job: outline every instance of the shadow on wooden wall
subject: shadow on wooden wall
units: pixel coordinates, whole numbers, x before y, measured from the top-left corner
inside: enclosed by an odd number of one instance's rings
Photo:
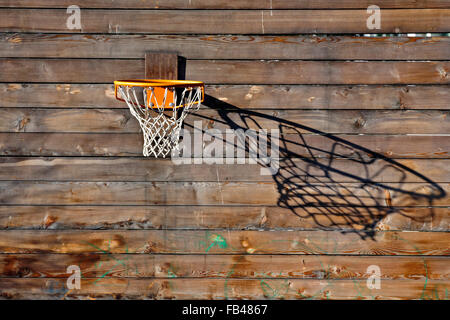
[[[204,105],[218,111],[219,119],[201,118],[222,123],[234,130],[263,129],[258,121],[274,121],[279,129],[279,169],[273,176],[279,195],[277,206],[288,209],[301,219],[312,219],[319,229],[338,229],[345,233],[354,231],[363,239],[369,238],[374,239],[376,228],[381,229],[379,222],[392,213],[401,214],[414,221],[425,222],[431,220],[434,215],[433,206],[435,200],[445,197],[446,193],[439,185],[420,173],[384,155],[336,136],[284,119],[250,110],[244,110],[210,96],[206,96]],[[407,209],[398,209],[409,206],[419,206],[427,209],[416,215],[414,209],[410,215]],[[253,151],[246,140],[244,144],[245,152]],[[269,134],[266,143],[258,144],[270,146],[272,142]],[[260,166],[269,166],[259,160]],[[243,147],[233,142],[235,148]],[[347,163],[342,166],[343,159]],[[343,181],[342,176],[349,180]]]

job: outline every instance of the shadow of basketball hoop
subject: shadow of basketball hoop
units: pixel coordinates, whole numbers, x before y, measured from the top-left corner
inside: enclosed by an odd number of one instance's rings
[[[430,221],[434,214],[432,206],[435,200],[443,197],[447,194],[440,186],[423,175],[388,157],[341,138],[291,121],[254,111],[241,109],[210,96],[206,96],[204,105],[218,112],[219,117],[213,119],[206,117],[201,118],[220,123],[232,129],[262,129],[260,122],[273,121],[280,132],[279,141],[279,171],[272,176],[279,194],[277,205],[288,210],[300,218],[313,221],[314,226],[326,230],[339,230],[343,232],[355,232],[362,238],[374,238],[376,226],[387,216],[394,213],[405,216],[415,221],[425,222]],[[419,214],[413,213],[409,215],[407,210],[398,207],[422,207]],[[271,144],[271,137],[267,136],[267,145]],[[244,148],[249,152],[249,146],[246,141]],[[413,184],[406,182],[414,180]],[[319,144],[317,137],[321,139]]]

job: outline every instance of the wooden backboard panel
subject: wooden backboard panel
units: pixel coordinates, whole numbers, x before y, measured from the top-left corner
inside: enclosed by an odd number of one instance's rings
[[[145,79],[157,79],[178,80],[178,54],[173,52],[145,52]]]
[[[450,39],[447,34],[435,34],[450,31],[450,6],[448,1],[381,1],[381,29],[367,29],[369,1],[287,1],[168,0],[164,1],[79,1],[80,28],[69,28],[74,11],[66,12],[72,1],[0,0],[0,221],[0,297],[21,299],[104,298],[205,299],[373,299],[445,299],[449,288],[450,192],[450,103]],[[196,123],[202,126],[201,140],[209,147],[208,129],[223,137],[229,129],[280,129],[278,169],[273,175],[261,175],[264,164],[249,163],[250,148],[243,146],[242,157],[229,163],[185,159],[185,163],[142,157],[142,132],[125,104],[114,100],[113,80],[141,77],[205,81],[206,100],[197,113],[186,118],[185,129],[193,134]],[[65,286],[67,265],[79,265],[83,275],[81,289],[69,291]],[[369,265],[380,266],[382,289],[368,289],[366,283]]]

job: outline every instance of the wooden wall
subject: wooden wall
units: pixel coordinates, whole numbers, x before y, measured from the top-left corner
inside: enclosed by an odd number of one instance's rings
[[[96,299],[106,298],[197,299],[379,299],[448,299],[449,278],[450,132],[449,120],[450,38],[446,36],[409,36],[405,33],[450,32],[450,3],[446,0],[381,0],[376,3],[382,8],[381,30],[366,30],[367,8],[373,1],[244,0],[76,1],[81,8],[82,30],[66,29],[67,9],[73,0],[0,0],[0,294],[1,298]],[[174,165],[170,160],[141,157],[142,135],[125,105],[114,101],[112,81],[120,78],[143,78],[145,50],[173,50],[186,59],[186,79],[206,81],[207,98],[199,113],[187,120],[186,129],[199,119],[209,128],[282,128],[280,169],[275,176],[261,176],[258,164],[198,165]],[[66,284],[68,265],[79,265],[82,272],[81,290],[68,290]],[[368,266],[377,264],[381,271],[381,290],[367,288]],[[394,34],[386,37],[364,37],[359,35],[373,32]]]

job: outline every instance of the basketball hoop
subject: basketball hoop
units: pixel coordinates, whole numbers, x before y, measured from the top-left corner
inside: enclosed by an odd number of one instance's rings
[[[143,155],[147,157],[150,156],[165,158],[173,149],[178,149],[181,128],[184,120],[188,114],[198,110],[204,99],[204,82],[196,81],[164,80],[119,80],[114,82],[116,99],[126,102],[132,114],[138,121],[143,133],[144,138]]]

